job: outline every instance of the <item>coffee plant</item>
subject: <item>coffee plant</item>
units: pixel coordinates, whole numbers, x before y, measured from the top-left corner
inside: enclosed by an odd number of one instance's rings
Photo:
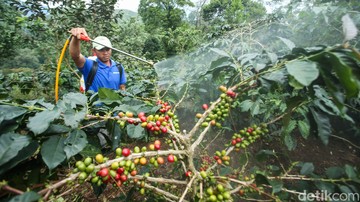
[[[247,161],[239,160],[240,154],[247,154],[253,145],[271,140],[279,132],[284,143],[290,151],[296,148],[295,128],[305,138],[313,134],[313,130],[324,144],[328,144],[332,128],[331,122],[332,118],[342,118],[349,126],[359,121],[359,81],[360,55],[357,50],[348,46],[339,45],[333,47],[319,46],[307,48],[294,48],[292,53],[253,71],[242,72],[240,65],[231,55],[223,54],[219,61],[215,61],[212,71],[223,68],[223,62],[239,67],[229,73],[236,75],[222,85],[217,86],[217,99],[207,103],[198,103],[194,113],[185,115],[188,120],[182,119],[184,113],[180,105],[189,94],[187,90],[183,91],[183,97],[175,102],[171,98],[169,90],[160,92],[159,97],[143,97],[131,91],[126,92],[101,89],[95,94],[67,93],[56,103],[50,103],[43,100],[2,100],[0,105],[1,157],[0,163],[1,189],[10,200],[15,201],[59,200],[77,190],[92,190],[97,197],[117,192],[117,199],[137,201],[151,197],[159,200],[176,201],[219,201],[260,200],[283,201],[298,200],[304,191],[326,190],[330,193],[359,193],[359,171],[356,166],[347,164],[342,167],[327,167],[325,174],[316,173],[314,164],[309,162],[292,162],[280,168],[270,164],[264,167],[246,168]],[[256,158],[260,160],[280,159],[279,154],[273,150],[256,151]],[[246,125],[233,127],[229,123],[229,119],[240,122],[244,112],[253,119],[249,121],[241,121]],[[261,119],[257,116],[261,111],[265,114]],[[218,135],[225,141],[220,143]]]

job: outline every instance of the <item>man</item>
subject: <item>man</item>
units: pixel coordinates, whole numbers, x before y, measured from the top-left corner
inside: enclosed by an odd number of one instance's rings
[[[98,36],[93,40],[92,47],[93,55],[98,56],[95,60],[98,64],[98,68],[91,86],[87,90],[91,90],[97,92],[101,88],[108,88],[116,90],[120,89],[125,91],[126,78],[124,68],[120,68],[122,72],[119,72],[116,62],[111,59],[112,49],[112,45],[110,41],[107,37],[102,36]],[[70,54],[72,58],[79,70],[83,75],[85,79],[85,84],[91,70],[93,67],[94,62],[94,58],[88,58],[81,54],[80,41],[81,35],[88,36],[84,28],[72,28],[70,32],[73,36],[69,46]]]

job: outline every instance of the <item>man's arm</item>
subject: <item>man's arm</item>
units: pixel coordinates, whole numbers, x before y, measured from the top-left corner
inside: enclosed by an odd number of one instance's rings
[[[71,42],[70,41],[69,51],[72,58],[74,62],[78,68],[83,68],[84,65],[86,60],[84,56],[81,54],[80,43],[81,42],[80,39],[81,34],[87,36],[87,34],[84,28],[72,28],[71,31],[70,31],[73,36]]]

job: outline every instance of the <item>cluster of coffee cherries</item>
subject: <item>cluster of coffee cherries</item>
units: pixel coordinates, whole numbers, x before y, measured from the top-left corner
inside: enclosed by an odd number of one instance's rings
[[[157,168],[160,164],[161,165],[165,163],[165,161],[164,157],[160,156],[155,156],[157,157],[151,157],[149,161],[153,166]],[[158,140],[157,139],[154,143],[149,146],[151,151],[152,149],[156,150],[160,150],[161,144],[162,143]],[[171,163],[179,161],[176,155],[170,154],[167,157],[167,162]]]
[[[255,124],[251,126],[247,127],[244,128],[239,131],[239,133],[234,133],[231,140],[230,145],[234,146],[236,151],[240,151],[240,148],[245,148],[256,141],[257,139],[261,137],[261,135],[267,134],[269,131],[266,124],[263,123],[258,126]]]
[[[225,118],[229,116],[230,109],[234,99],[236,97],[236,93],[231,90],[229,90],[224,86],[220,86],[219,89],[222,93],[220,95],[221,100],[209,114],[204,121],[201,126],[206,128],[210,123],[212,126],[216,126],[220,128],[222,127],[222,126],[221,122],[225,122]],[[207,104],[203,104],[202,106],[203,110],[207,110],[208,109],[208,105]],[[196,117],[196,118],[200,119],[203,115],[204,114],[198,113],[197,112]]]
[[[97,154],[94,161],[91,157],[87,157],[84,161],[79,161],[76,163],[76,167],[80,172],[79,165],[85,164],[89,164],[86,169],[88,176],[85,176],[82,171],[77,179],[81,180],[85,180],[90,175],[90,182],[94,184],[99,186],[104,183],[105,184],[111,183],[115,186],[120,186],[128,181],[128,175],[135,176],[137,173],[136,164],[131,160],[123,160],[119,162],[113,162],[109,167],[105,167],[95,168],[95,164],[101,164],[105,163],[108,159],[101,154]],[[131,154],[131,150],[128,148],[116,148],[116,156],[119,157],[121,156],[126,157]],[[90,165],[92,169],[88,169]]]
[[[230,191],[221,183],[214,178],[212,173],[208,173],[205,171],[200,171],[200,175],[204,181],[205,189],[206,190],[204,195],[205,201],[217,202],[218,201],[232,201],[232,199]]]
[[[247,195],[248,194],[257,192],[258,193],[259,191],[263,191],[264,188],[263,187],[259,187],[255,184],[257,183],[252,183],[247,186],[242,188],[238,191],[238,194],[243,197]],[[253,181],[255,179],[255,175],[253,174],[249,175],[251,176],[243,176],[241,175],[239,176],[239,180],[246,181]]]
[[[161,156],[151,157],[150,160],[144,155],[138,158],[130,159],[125,158],[119,161],[112,162],[110,166],[103,166],[109,159],[101,154],[97,154],[94,159],[90,157],[86,157],[84,160],[80,160],[76,162],[75,168],[73,169],[73,173],[77,173],[80,172],[78,178],[79,183],[83,183],[84,181],[88,180],[92,183],[99,186],[104,183],[106,184],[111,183],[115,186],[120,186],[127,183],[130,176],[135,176],[138,174],[137,167],[147,165],[149,162],[156,167],[160,165],[165,163],[165,159]],[[115,149],[116,159],[123,157],[127,157],[134,153],[134,154],[144,152],[148,150],[152,151],[161,150],[161,140],[155,140],[154,143],[149,144],[148,147],[145,146],[141,148],[136,145],[132,150],[126,147],[122,148],[119,147]],[[167,162],[172,163],[178,161],[177,155],[169,154],[166,158]]]
[[[136,117],[133,112],[128,111],[124,112],[122,112],[122,111],[118,113],[118,122],[120,126],[120,128],[125,128],[126,124],[127,123],[136,125],[141,124],[141,126],[156,135],[163,134],[167,134],[171,126],[169,122],[171,118],[176,132],[180,134],[180,127],[178,121],[178,119],[176,115],[170,111],[171,107],[171,105],[167,102],[165,102],[160,100],[155,103],[160,106],[159,112],[155,114],[146,115],[144,112],[139,112]]]
[[[216,160],[217,164],[222,165],[222,164],[229,165],[230,165],[230,155],[229,157],[226,153],[226,150],[222,150],[220,153],[220,151],[216,151],[215,154],[214,159]]]

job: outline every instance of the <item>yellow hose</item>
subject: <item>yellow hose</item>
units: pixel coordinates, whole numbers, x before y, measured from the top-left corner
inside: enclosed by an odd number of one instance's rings
[[[64,45],[59,59],[58,62],[56,74],[55,83],[55,100],[57,103],[58,99],[58,94],[59,88],[58,84],[59,82],[59,78],[61,66],[61,64],[63,60],[63,58],[65,54],[67,47],[71,39],[71,35],[66,41]]]

